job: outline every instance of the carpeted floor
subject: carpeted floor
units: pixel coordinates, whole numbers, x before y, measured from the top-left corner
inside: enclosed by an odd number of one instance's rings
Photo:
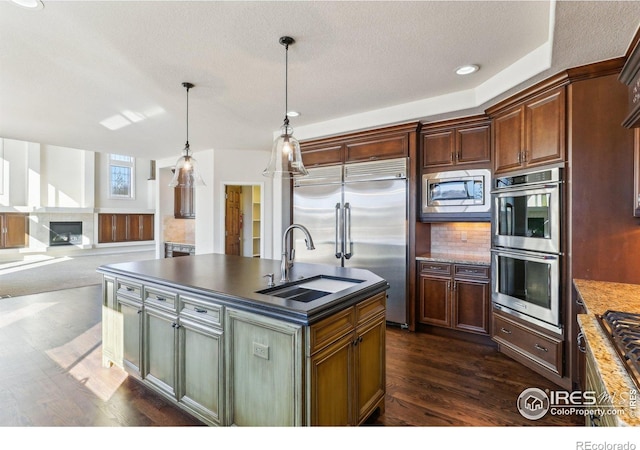
[[[42,255],[19,261],[0,263],[0,299],[7,297],[12,297],[99,284],[102,277],[95,269],[101,265],[122,262],[155,259],[155,251],[144,251],[82,256],[75,256],[53,257]]]

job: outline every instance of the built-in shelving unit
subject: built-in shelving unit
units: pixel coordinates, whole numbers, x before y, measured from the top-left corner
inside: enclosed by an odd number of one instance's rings
[[[252,239],[253,251],[252,253],[254,257],[260,257],[261,240],[261,236],[260,232],[261,228],[261,189],[259,185],[254,185],[252,188]]]

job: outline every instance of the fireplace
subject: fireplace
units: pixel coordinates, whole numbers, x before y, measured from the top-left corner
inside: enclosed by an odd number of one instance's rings
[[[76,222],[50,222],[49,231],[50,229],[49,238],[49,246],[74,245],[78,245],[82,244],[82,221]]]

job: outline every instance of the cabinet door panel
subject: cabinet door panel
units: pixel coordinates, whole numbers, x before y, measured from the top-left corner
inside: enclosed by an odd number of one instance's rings
[[[468,331],[485,334],[489,334],[489,306],[490,302],[489,293],[489,280],[485,281],[455,281],[455,297],[453,317],[453,327],[464,331]]]
[[[318,146],[311,146],[302,144],[301,155],[305,167],[311,167],[336,164],[339,164],[343,162],[343,145],[341,144]]]
[[[404,133],[399,135],[386,135],[355,141],[350,141],[346,143],[346,154],[345,158],[346,162],[351,162],[369,160],[395,158],[408,156],[408,134]]]
[[[356,405],[358,417],[355,423],[359,424],[366,419],[373,410],[380,399],[384,397],[385,393],[385,330],[386,326],[383,315],[379,318],[357,330],[357,342],[355,349],[357,396]]]
[[[123,300],[119,300],[119,307],[122,318],[123,340],[122,344],[123,362],[124,368],[129,372],[139,376],[141,372],[141,350],[142,310],[141,305]]]
[[[194,322],[182,320],[180,324],[181,336],[180,347],[182,367],[181,374],[181,380],[180,401],[184,403],[190,408],[205,416],[216,423],[220,423],[223,394],[223,377],[222,370],[223,346],[222,331],[200,325]]]
[[[451,320],[449,296],[449,291],[450,279],[432,277],[421,275],[420,278],[420,322],[423,323],[449,327],[451,324]]]
[[[453,130],[448,130],[442,132],[423,135],[422,142],[422,154],[423,168],[427,169],[433,167],[445,166],[453,164],[453,160],[455,145],[455,136]]]
[[[302,328],[288,323],[267,318],[263,316],[227,309],[227,328],[226,337],[228,352],[226,362],[228,370],[229,425],[246,426],[294,426],[302,424],[302,413],[298,400],[302,394],[302,346],[301,342]]]
[[[495,169],[495,173],[516,169],[521,166],[521,153],[524,139],[523,128],[523,109],[520,107],[504,115],[495,118],[493,127],[494,137],[494,147]]]
[[[353,332],[310,358],[309,367],[311,379],[311,426],[343,426],[351,424],[353,415],[351,395],[354,375],[352,368],[354,346],[353,342],[354,338]]]
[[[145,346],[144,351],[145,363],[144,365],[145,377],[148,381],[175,398],[176,398],[176,330],[175,325],[176,321],[176,317],[150,308],[145,308],[144,313],[146,319],[144,324],[145,330]]]
[[[4,213],[4,221],[3,225],[6,232],[4,235],[4,242],[3,244],[4,248],[22,248],[28,246],[28,235],[29,231],[28,215],[20,213]]]
[[[490,129],[489,125],[470,128],[456,129],[457,153],[456,160],[457,164],[477,163],[490,161]]]
[[[537,165],[564,160],[565,118],[565,88],[555,90],[535,101],[525,105],[525,128],[527,132],[527,140],[525,148],[525,158],[527,165]]]

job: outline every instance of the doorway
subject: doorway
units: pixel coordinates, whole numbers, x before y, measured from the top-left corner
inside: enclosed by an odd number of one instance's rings
[[[262,232],[263,228],[262,217],[262,185],[225,184],[225,207],[224,211],[225,239],[225,254],[252,257],[260,257],[263,252]]]

